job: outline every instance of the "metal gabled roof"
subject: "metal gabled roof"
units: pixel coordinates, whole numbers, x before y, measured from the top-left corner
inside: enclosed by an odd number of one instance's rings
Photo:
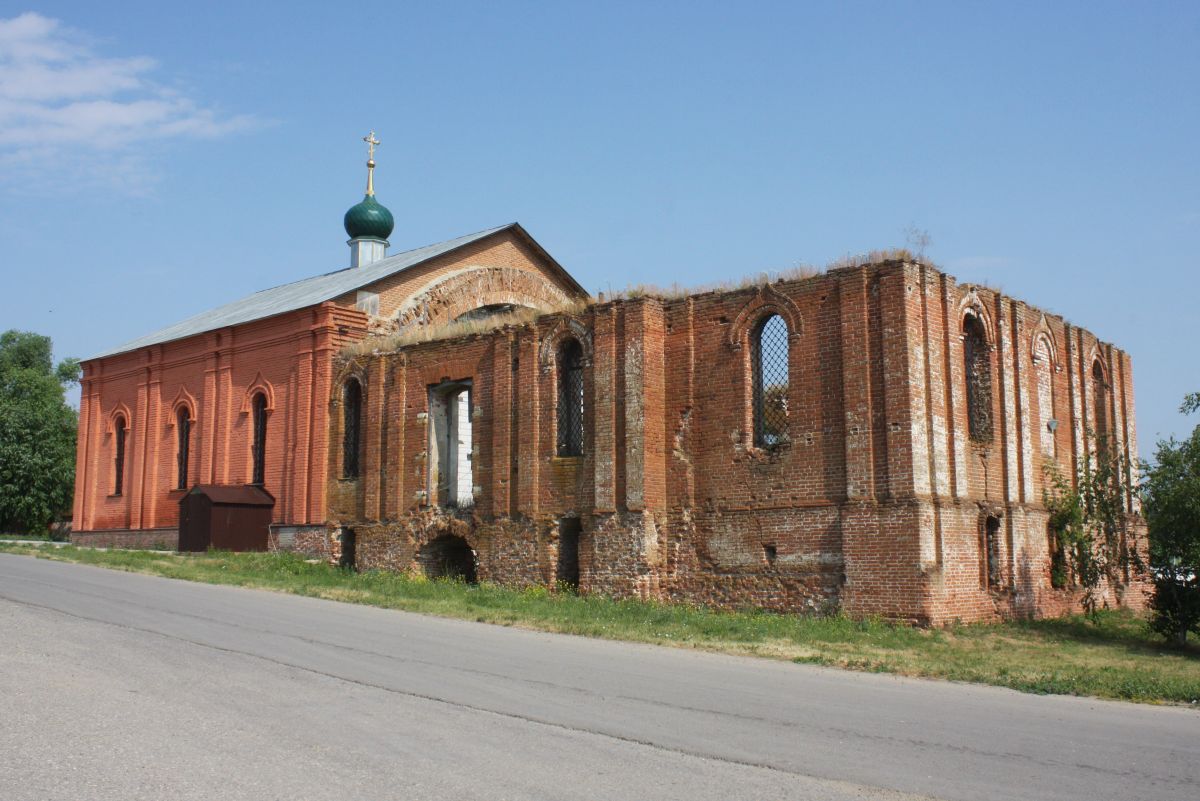
[[[512,229],[531,242],[532,238],[516,223],[505,225],[397,254],[359,268],[348,268],[264,290],[200,314],[92,356],[88,360],[112,356],[152,345],[165,343],[226,327],[267,318],[327,301],[502,231]],[[572,284],[579,285],[551,258],[551,262]]]
[[[213,485],[197,484],[189,490],[188,495],[205,495],[215,504],[247,505],[254,506],[273,506],[275,502],[274,496],[258,485]]]

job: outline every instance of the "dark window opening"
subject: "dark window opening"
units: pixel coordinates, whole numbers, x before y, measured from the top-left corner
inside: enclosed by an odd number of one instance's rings
[[[342,528],[340,532],[340,554],[338,563],[340,567],[352,570],[356,569],[356,532],[350,528]]]
[[[571,339],[563,343],[559,351],[558,370],[557,455],[562,457],[583,455],[584,433],[584,391],[582,347],[577,340]]]
[[[770,315],[755,330],[752,337],[752,365],[754,428],[754,444],[759,447],[769,448],[784,443],[787,433],[789,373],[789,332],[785,322],[780,315]]]
[[[344,478],[357,478],[360,473],[362,395],[361,385],[357,379],[351,378],[345,384],[343,390],[343,470],[342,474]]]
[[[1093,365],[1092,373],[1094,404],[1093,426],[1098,445],[1102,447],[1109,432],[1108,423],[1108,384],[1105,379],[1104,372],[1100,362],[1096,361]]]
[[[265,457],[267,426],[267,403],[265,394],[260,393],[255,395],[252,404],[253,417],[252,474],[252,484],[259,485],[265,484]]]
[[[764,557],[769,565],[775,565],[778,555],[777,546],[772,544],[763,544]]]
[[[1000,519],[995,516],[988,516],[985,523],[984,544],[985,576],[987,588],[995,588],[1000,586],[1002,582],[1000,547]]]
[[[452,322],[468,322],[483,321],[500,316],[513,315],[522,310],[533,311],[528,307],[510,303],[498,303],[496,304],[489,304],[472,309],[456,317]]]
[[[178,437],[177,460],[177,476],[176,489],[187,489],[188,483],[190,447],[191,419],[187,408],[181,408],[177,415],[177,433]]]
[[[115,456],[114,463],[115,473],[113,494],[119,496],[123,494],[123,484],[127,427],[126,421],[123,416],[118,416],[114,422],[115,438]]]
[[[1048,541],[1050,560],[1050,574],[1051,586],[1056,589],[1061,589],[1067,586],[1069,579],[1069,569],[1061,533],[1051,528],[1048,537]]]
[[[990,442],[993,437],[992,404],[992,385],[989,350],[982,322],[975,315],[967,315],[963,322],[964,368],[966,383],[968,430],[971,439],[982,442]]]
[[[560,522],[559,545],[556,578],[559,585],[572,589],[577,589],[580,581],[579,552],[579,544],[581,529],[581,520],[577,518],[565,518]]]
[[[473,584],[477,582],[476,571],[476,555],[464,538],[453,535],[443,535],[423,545],[418,553],[418,561],[424,574],[430,579],[446,579]]]

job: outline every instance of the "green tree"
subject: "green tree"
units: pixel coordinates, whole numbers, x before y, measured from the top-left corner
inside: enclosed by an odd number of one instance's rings
[[[0,529],[42,533],[53,519],[69,508],[73,492],[77,414],[65,401],[65,388],[79,380],[80,368],[77,360],[67,359],[53,366],[50,338],[32,333],[10,330],[0,336]]]
[[[1046,468],[1050,486],[1044,493],[1044,503],[1050,514],[1049,530],[1056,541],[1051,568],[1053,586],[1064,586],[1071,581],[1082,590],[1080,601],[1085,613],[1094,616],[1103,603],[1103,586],[1115,587],[1124,583],[1127,575],[1144,573],[1145,566],[1137,538],[1136,518],[1129,510],[1129,501],[1137,492],[1128,460],[1101,435],[1096,435],[1096,453],[1086,455],[1073,482],[1052,466]]]
[[[1153,613],[1150,625],[1153,630],[1180,646],[1185,645],[1188,632],[1200,634],[1200,425],[1186,439],[1179,442],[1173,438],[1157,443],[1154,465],[1146,466],[1143,487],[1143,509],[1149,528],[1154,587],[1151,603]],[[1184,414],[1200,410],[1200,394],[1190,394],[1180,409]]]

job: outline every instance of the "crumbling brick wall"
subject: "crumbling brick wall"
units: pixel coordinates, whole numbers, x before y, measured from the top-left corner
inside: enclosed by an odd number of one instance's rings
[[[341,448],[329,448],[330,530],[354,529],[359,566],[417,570],[421,544],[450,531],[464,538],[477,555],[479,577],[515,585],[554,584],[566,525],[579,521],[579,586],[586,592],[784,611],[844,611],[932,623],[1060,613],[1076,600],[1072,590],[1051,587],[1043,470],[1052,461],[1071,474],[1090,447],[1090,420],[1104,419],[1114,446],[1135,454],[1129,357],[1083,330],[984,287],[966,286],[928,266],[900,261],[832,270],[816,277],[668,299],[644,297],[611,301],[478,335],[424,343],[340,362],[335,370],[330,442],[341,439],[338,381],[355,374],[365,387],[364,466],[360,478],[339,479]],[[446,382],[470,381],[473,505],[439,509],[429,490],[430,388]],[[765,445],[755,426],[755,331],[776,314],[787,326],[786,387],[772,396],[786,417]],[[579,341],[584,357],[584,453],[580,456],[557,456],[558,353],[568,337]],[[987,371],[988,391],[970,393],[977,414],[991,425],[972,438],[966,381],[970,370]],[[1097,395],[1090,376],[1099,360],[1112,388]],[[973,356],[964,349],[964,321],[969,317],[979,336]],[[1132,588],[1113,587],[1111,601],[1140,602]],[[995,517],[991,547],[984,528]]]

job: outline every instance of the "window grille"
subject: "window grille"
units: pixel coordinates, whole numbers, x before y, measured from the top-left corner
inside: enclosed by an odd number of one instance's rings
[[[177,420],[178,446],[177,461],[177,489],[187,489],[188,480],[190,441],[190,417],[187,408],[182,408],[178,411]]]
[[[266,444],[267,406],[265,394],[257,394],[253,401],[253,445],[252,452],[253,460],[252,483],[258,485],[265,484],[265,448]]]
[[[967,393],[968,432],[971,439],[981,442],[991,441],[993,437],[992,406],[992,389],[990,363],[987,343],[982,324],[975,315],[968,315],[963,322],[964,366]]]
[[[789,373],[789,345],[787,324],[780,315],[771,315],[758,326],[752,338],[754,435],[754,444],[759,447],[772,447],[783,443],[787,436]]]
[[[362,391],[360,383],[355,379],[349,379],[344,386],[343,401],[344,426],[343,439],[343,478],[354,478],[359,476],[360,471]]]
[[[126,420],[122,417],[118,417],[115,423],[115,466],[114,495],[123,495],[123,481],[125,454],[126,432]]]
[[[562,457],[583,455],[584,429],[584,389],[582,348],[579,342],[573,339],[563,343],[559,353],[558,372],[557,455]]]
[[[1092,425],[1094,429],[1094,434],[1100,447],[1106,444],[1102,441],[1108,434],[1107,412],[1108,408],[1108,386],[1101,363],[1097,360],[1093,364],[1092,375],[1094,408]]]

